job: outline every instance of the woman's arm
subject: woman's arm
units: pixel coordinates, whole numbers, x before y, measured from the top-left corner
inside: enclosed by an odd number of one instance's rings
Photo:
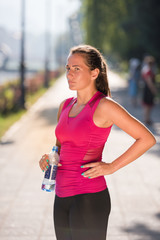
[[[48,164],[49,166],[48,155],[48,154],[44,154],[40,160],[39,163],[40,168],[44,171],[48,170],[47,169]],[[60,104],[58,111],[57,118],[57,123],[59,120],[60,116],[65,100]],[[60,141],[59,143],[58,139],[56,139],[56,144],[55,144],[58,148],[58,152],[60,155],[60,150],[61,146]],[[58,166],[61,166],[60,162],[59,164],[58,162]]]
[[[90,167],[91,169],[86,171],[84,174],[85,177],[94,178],[99,176],[111,174],[115,172],[121,168],[127,165],[132,162],[143,154],[156,143],[156,141],[154,137],[150,131],[140,122],[132,116],[121,106],[112,100],[110,99],[106,99],[101,105],[101,112],[103,109],[103,114],[106,123],[108,122],[117,125],[117,126],[128,134],[135,139],[135,142],[120,156],[112,162],[110,163],[98,162],[86,164],[81,167]]]
[[[64,100],[60,105],[58,111],[57,117],[57,121],[58,123],[61,113],[61,112],[63,108],[63,106],[66,100]],[[61,145],[57,138],[56,139],[56,145],[58,148],[58,153],[60,154]]]

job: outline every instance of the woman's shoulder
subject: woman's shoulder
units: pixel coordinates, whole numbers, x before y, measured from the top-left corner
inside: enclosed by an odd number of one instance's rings
[[[102,110],[108,109],[107,110],[111,108],[112,109],[114,107],[118,107],[116,106],[120,107],[120,104],[114,100],[110,97],[107,97],[107,96],[101,99],[98,107]]]
[[[94,113],[93,119],[96,125],[100,127],[104,127],[106,128],[112,126],[114,124],[114,120],[115,116],[118,116],[117,112],[119,107],[118,103],[113,100],[112,98],[108,97],[102,97]]]
[[[101,99],[97,108],[97,113],[102,114],[104,117],[104,115],[110,118],[120,115],[124,112],[126,112],[125,108],[122,106],[117,102],[110,97],[105,97]]]
[[[65,99],[60,103],[59,108],[60,109],[62,109],[64,105],[64,103],[65,103],[67,99]]]
[[[59,108],[63,108],[63,106],[69,104],[71,101],[72,100],[75,98],[73,97],[65,99],[60,103]]]
[[[74,100],[74,97],[69,98],[65,99],[60,103],[59,108],[59,113],[61,113],[64,108],[73,100]]]

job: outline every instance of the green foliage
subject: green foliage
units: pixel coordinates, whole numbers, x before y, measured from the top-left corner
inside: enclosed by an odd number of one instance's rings
[[[28,110],[22,110],[17,107],[19,106],[16,107],[15,103],[19,104],[14,100],[17,99],[18,101],[19,91],[15,93],[15,89],[19,89],[19,85],[18,81],[16,82],[9,83],[2,85],[4,86],[0,86],[0,138],[1,138],[11,125],[21,118],[21,116]],[[33,88],[33,84],[28,85],[28,87],[26,93],[26,103],[27,109],[39,99],[47,90],[47,89],[42,86],[41,83],[39,76],[38,78],[37,76]],[[59,72],[54,72],[52,73],[51,74],[51,80],[49,84],[51,87],[55,82],[56,78],[59,76]],[[38,86],[38,82],[39,84],[39,88],[37,88]],[[14,97],[17,96],[17,98]]]
[[[160,36],[159,26],[160,18],[160,1],[156,0],[119,0],[82,0],[82,11],[84,20],[83,24],[85,31],[85,42],[99,48],[104,54],[108,55],[112,54],[125,60],[127,60],[133,57],[143,58],[145,54],[150,54],[154,56],[160,64],[159,44]]]
[[[19,81],[13,81],[0,86],[0,114],[7,114],[11,112],[15,112],[20,110],[21,104],[20,106],[21,90]],[[25,84],[25,93],[27,101],[26,106],[30,105],[30,102],[34,101],[34,96],[36,96],[35,92],[39,91],[39,93],[40,93],[44,91],[43,85],[44,87],[44,73],[37,73],[37,74],[30,78],[26,79]],[[60,72],[58,70],[56,71],[50,72],[50,81],[49,86],[51,83],[51,79],[53,80],[59,76]]]
[[[10,111],[16,110],[18,106],[18,100],[19,102],[20,93],[18,96],[20,89],[19,85],[17,81],[14,81],[14,82],[3,84],[5,85],[0,86],[0,113],[6,113]]]

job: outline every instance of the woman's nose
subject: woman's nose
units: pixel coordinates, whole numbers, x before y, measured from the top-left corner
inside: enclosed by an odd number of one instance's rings
[[[73,72],[70,68],[67,72],[67,76],[73,75]]]

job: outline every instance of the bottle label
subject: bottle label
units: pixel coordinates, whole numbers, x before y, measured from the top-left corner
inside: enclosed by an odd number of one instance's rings
[[[53,168],[52,176],[52,180],[55,180],[56,179],[56,175],[58,166],[56,165],[54,165]]]
[[[57,165],[53,165],[53,171],[52,169],[52,165],[49,165],[49,168],[46,170],[44,178],[48,179],[55,180],[57,171],[57,167],[59,167]],[[52,174],[52,176],[50,175]],[[51,179],[50,177],[51,176]]]

